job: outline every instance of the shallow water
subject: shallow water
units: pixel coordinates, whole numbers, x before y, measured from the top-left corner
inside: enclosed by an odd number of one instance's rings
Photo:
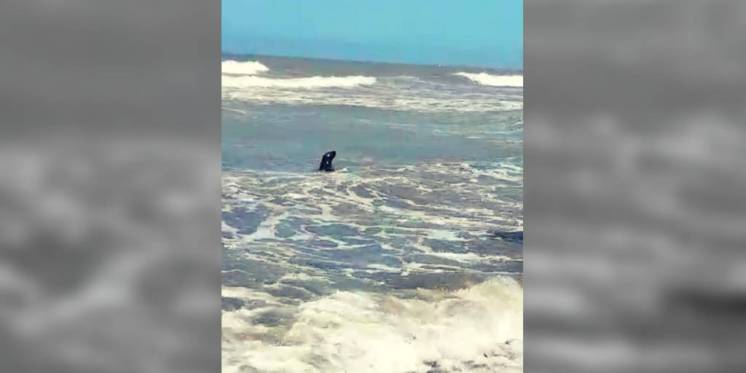
[[[490,86],[455,74],[460,72],[481,73],[486,70],[351,63],[269,58],[255,58],[229,66],[231,74],[223,75],[223,370],[228,371],[292,372],[299,371],[335,372],[520,371],[522,367],[522,235],[502,234],[522,231],[522,88]],[[323,152],[336,149],[335,173],[314,173]]]

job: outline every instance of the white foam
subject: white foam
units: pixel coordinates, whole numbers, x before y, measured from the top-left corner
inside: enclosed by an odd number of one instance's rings
[[[317,76],[297,78],[293,78],[277,79],[253,76],[222,76],[222,84],[223,88],[233,88],[237,89],[246,88],[274,88],[297,89],[336,88],[352,88],[365,85],[372,85],[376,83],[376,78],[365,76],[346,76],[342,77],[332,76]]]
[[[519,110],[523,108],[522,99],[507,95],[488,93],[476,93],[466,97],[455,95],[447,91],[404,86],[393,85],[385,80],[368,77],[320,77],[285,79],[273,79],[256,76],[233,76],[223,75],[222,93],[225,100],[233,100],[263,104],[318,105],[334,105],[353,106],[402,111],[437,112],[474,112]],[[343,93],[333,88],[345,88],[365,87],[365,89],[346,89]]]
[[[245,110],[242,110],[223,106],[222,109],[224,111],[237,114],[243,115],[247,115],[249,113]]]
[[[373,93],[369,94],[357,94],[346,95],[338,93],[331,93],[320,90],[273,90],[263,87],[241,90],[224,87],[223,92],[223,99],[251,102],[261,104],[279,104],[302,105],[306,104],[325,105],[340,105],[402,111],[436,112],[474,112],[522,110],[522,102],[510,101],[504,101],[499,98],[491,97],[480,99],[445,99],[426,97],[397,97],[392,94],[388,96]],[[406,92],[397,93],[404,96]]]
[[[222,74],[243,75],[254,75],[263,72],[269,71],[269,68],[257,61],[244,61],[226,60],[221,63]]]
[[[243,311],[224,312],[223,321],[224,342],[223,349],[223,367],[225,372],[237,372],[246,366],[265,372],[301,371],[308,372],[425,372],[432,368],[426,362],[437,362],[437,366],[444,371],[486,371],[520,372],[522,368],[522,305],[523,289],[514,279],[498,278],[461,290],[452,292],[421,290],[416,298],[404,298],[390,295],[362,292],[339,292],[302,305],[298,308],[291,326],[284,326],[272,332],[237,316]],[[265,336],[269,334],[281,338],[281,343],[264,342],[252,336],[252,332]]]
[[[455,75],[464,77],[476,83],[487,86],[508,87],[523,87],[523,75],[494,75],[483,72],[477,73],[458,72],[453,75]]]

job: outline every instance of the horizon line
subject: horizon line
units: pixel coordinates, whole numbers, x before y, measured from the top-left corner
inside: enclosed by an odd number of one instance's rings
[[[474,69],[486,69],[512,71],[520,72],[522,76],[524,72],[522,65],[521,68],[486,66],[482,65],[446,64],[428,64],[401,62],[397,62],[374,60],[365,60],[351,59],[311,57],[286,55],[279,55],[255,53],[239,52],[221,51],[221,57],[226,55],[259,57],[280,58],[296,59],[320,61],[350,62],[353,63],[369,63],[393,65],[431,67],[449,67],[456,68],[458,67]]]

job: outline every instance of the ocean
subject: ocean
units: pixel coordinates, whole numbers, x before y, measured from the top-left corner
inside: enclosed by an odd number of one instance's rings
[[[223,207],[222,366],[224,372],[520,372],[523,366],[523,234],[523,72],[480,68],[404,65],[254,56],[224,56],[222,67],[222,203]],[[334,173],[316,172],[322,154],[335,149]]]

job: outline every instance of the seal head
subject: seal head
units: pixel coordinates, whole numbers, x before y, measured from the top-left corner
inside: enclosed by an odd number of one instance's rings
[[[319,171],[331,172],[335,170],[334,169],[332,165],[332,162],[336,155],[336,151],[332,150],[324,154],[321,160],[319,167]]]

